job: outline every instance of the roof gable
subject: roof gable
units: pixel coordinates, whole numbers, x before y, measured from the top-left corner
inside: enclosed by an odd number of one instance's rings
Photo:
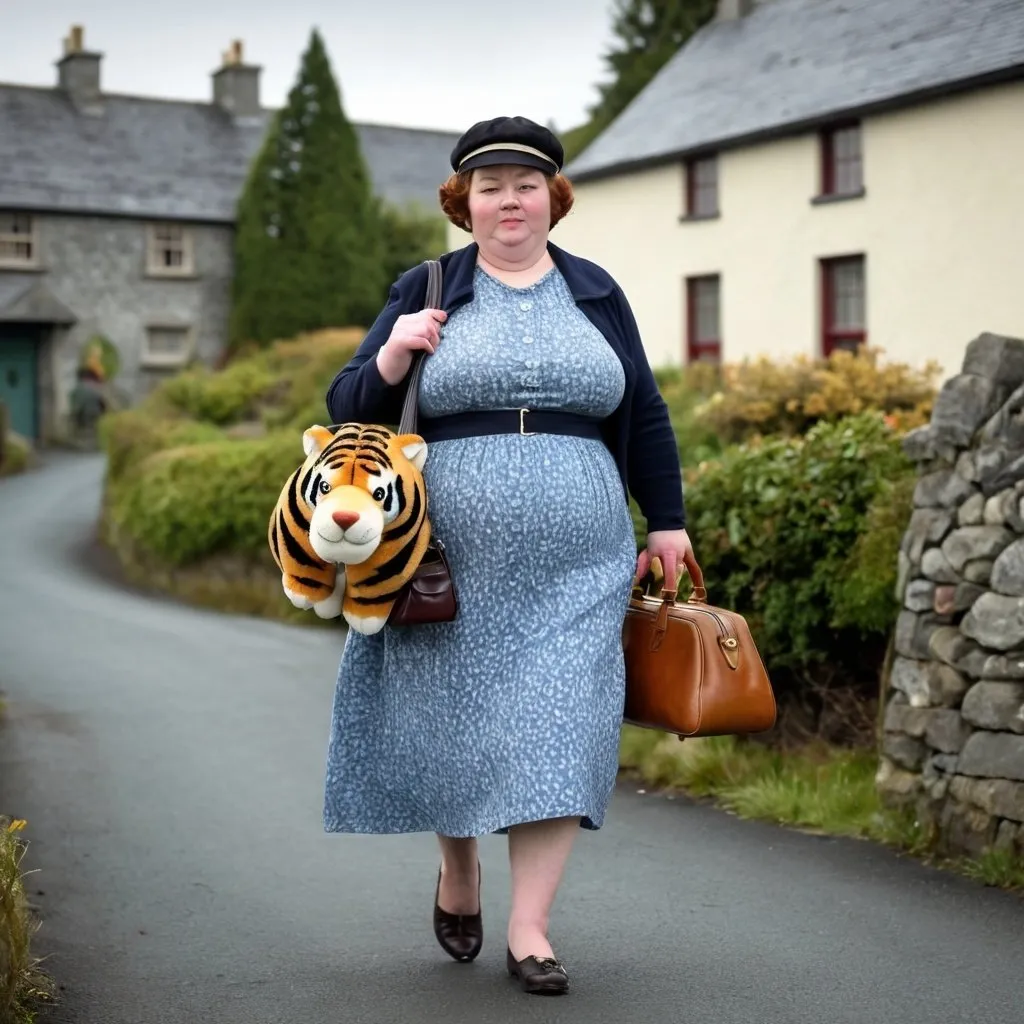
[[[214,104],[104,94],[101,116],[80,114],[61,90],[0,84],[0,134],[4,159],[0,161],[0,206],[87,213],[231,223],[248,168],[263,139],[273,111],[265,110],[259,118],[237,121]],[[458,136],[454,133],[355,124],[376,194],[399,205],[414,201],[436,210],[438,186],[450,172],[448,156]]]
[[[565,169],[570,176],[582,179],[798,129],[843,115],[912,100],[997,76],[1024,75],[1024,0],[764,0],[746,17],[733,21],[713,21],[695,34],[605,132]]]

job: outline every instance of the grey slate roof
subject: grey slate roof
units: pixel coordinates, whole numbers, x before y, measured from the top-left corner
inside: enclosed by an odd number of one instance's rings
[[[79,115],[61,90],[0,84],[0,207],[88,213],[130,215],[230,223],[251,160],[260,145],[272,112],[249,124],[237,123],[212,103],[172,101],[105,94],[103,116]],[[359,124],[355,126],[377,195],[399,204],[417,202],[432,210],[438,210],[437,188],[450,172],[448,156],[458,136],[454,133]]]
[[[713,21],[695,34],[608,129],[565,169],[572,178],[580,180],[806,128],[849,114],[903,104],[985,81],[1024,76],[1024,0],[765,0],[739,21]]]

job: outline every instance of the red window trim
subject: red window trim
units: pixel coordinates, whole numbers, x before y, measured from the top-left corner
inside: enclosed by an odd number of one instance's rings
[[[713,153],[699,157],[688,159],[685,164],[686,185],[685,206],[685,215],[690,218],[713,217],[719,215],[719,182],[717,154]],[[714,206],[713,210],[697,211],[696,206],[696,165],[708,161],[713,162],[715,171],[714,176]]]
[[[856,195],[863,191],[863,157],[861,129],[861,121],[851,121],[832,125],[820,132],[820,196]],[[850,192],[838,192],[836,184],[836,166],[835,137],[837,133],[852,128],[858,129],[858,147],[861,166],[860,183],[857,188]]]
[[[865,311],[866,316],[867,287],[866,260],[863,254],[854,254],[846,256],[820,259],[821,331],[821,347],[824,358],[828,358],[840,345],[842,341],[855,341],[860,348],[866,344],[867,336],[867,327],[857,330],[834,330],[832,326],[835,310],[835,297],[831,269],[838,264],[857,262],[861,263]]]
[[[702,355],[710,355],[716,363],[721,364],[722,343],[721,338],[721,274],[707,274],[685,278],[686,318],[686,355],[688,364],[698,361]],[[718,336],[713,339],[697,339],[697,312],[696,293],[698,284],[709,280],[717,282],[718,292]]]

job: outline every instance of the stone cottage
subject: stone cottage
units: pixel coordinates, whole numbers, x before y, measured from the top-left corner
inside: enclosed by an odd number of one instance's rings
[[[209,103],[103,93],[101,82],[102,54],[85,49],[82,28],[75,26],[65,41],[54,88],[0,84],[0,397],[10,408],[14,430],[42,441],[58,436],[85,341],[99,333],[117,345],[122,362],[117,384],[133,399],[142,395],[161,377],[194,359],[213,362],[225,344],[232,272],[233,222],[237,198],[273,113],[260,103],[260,67],[245,62],[241,42],[234,43],[213,75]],[[388,202],[436,209],[438,184],[447,176],[455,134],[359,123],[355,126],[376,193]]]

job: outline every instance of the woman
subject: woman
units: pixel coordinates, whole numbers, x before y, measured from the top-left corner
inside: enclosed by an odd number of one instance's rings
[[[506,957],[509,972],[527,992],[564,993],[569,981],[547,938],[549,912],[576,834],[601,827],[616,778],[624,683],[621,629],[634,577],[659,555],[672,587],[678,562],[691,563],[676,443],[626,298],[607,272],[550,244],[549,231],[573,205],[571,185],[561,174],[563,149],[551,131],[519,116],[478,123],[466,132],[452,152],[453,176],[440,188],[441,207],[452,221],[472,234],[473,244],[443,256],[443,309],[423,310],[426,267],[404,273],[353,359],[336,377],[326,399],[333,422],[398,422],[411,361],[420,350],[427,354],[419,392],[420,432],[429,444],[425,475],[433,531],[445,543],[460,604],[456,622],[348,635],[339,673],[329,749],[324,822],[326,831],[385,833],[434,830],[442,851],[433,916],[438,942],[456,960],[473,960],[483,942],[477,836],[507,832],[513,890]],[[626,493],[633,493],[648,522],[648,546],[638,559]]]

